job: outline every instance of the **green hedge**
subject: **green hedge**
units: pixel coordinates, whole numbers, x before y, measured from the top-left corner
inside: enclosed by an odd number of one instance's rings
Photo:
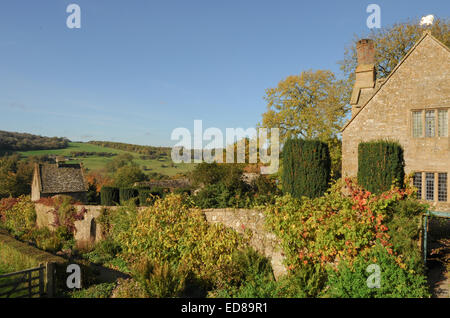
[[[138,190],[134,188],[120,188],[119,190],[119,194],[120,204],[123,205],[128,201],[130,200],[138,197]]]
[[[331,161],[328,146],[326,143],[316,140],[288,139],[283,148],[283,168],[282,179],[283,191],[297,198],[304,196],[311,198],[322,196],[324,192],[328,189],[330,179],[331,167]]]
[[[404,169],[405,165],[403,155],[403,150],[400,144],[396,142],[386,141],[374,141],[370,142],[360,143],[358,147],[358,183],[370,192],[378,194],[390,189],[393,184],[402,188],[405,174]]]
[[[101,201],[101,205],[106,206],[111,206],[115,205],[119,203],[119,189],[114,187],[111,187],[103,186],[100,192]]]

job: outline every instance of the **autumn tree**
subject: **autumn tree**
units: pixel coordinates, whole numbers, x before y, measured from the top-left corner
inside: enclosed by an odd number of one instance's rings
[[[134,165],[127,165],[120,168],[115,172],[114,177],[114,184],[118,187],[127,187],[132,186],[135,182],[146,181],[147,179],[146,175],[144,174],[138,166]]]
[[[318,139],[329,144],[332,161],[333,177],[339,177],[341,161],[339,132],[342,127],[346,115],[349,109],[346,82],[338,79],[331,71],[326,70],[310,71],[303,71],[300,75],[292,75],[279,82],[277,86],[266,90],[267,111],[263,115],[261,126],[269,128],[280,128],[280,143],[292,137],[299,137],[305,139]]]
[[[0,157],[0,198],[12,196],[13,197],[17,197],[24,194],[30,194],[31,190],[31,185],[33,170],[33,166],[31,162],[27,161],[21,161],[19,155],[13,155],[11,156],[6,156]]]
[[[387,28],[373,29],[368,35],[360,36],[355,36],[353,41],[350,46],[346,49],[343,60],[339,62],[342,70],[351,83],[354,81],[354,74],[357,64],[356,43],[363,38],[368,38],[374,40],[376,66],[378,78],[382,78],[387,77],[390,73],[406,54],[420,38],[426,30],[431,31],[431,34],[446,45],[450,47],[450,23],[448,19],[447,20],[436,18],[432,26],[421,26],[418,19],[410,20],[406,22],[395,24]],[[349,85],[350,89],[353,86]]]

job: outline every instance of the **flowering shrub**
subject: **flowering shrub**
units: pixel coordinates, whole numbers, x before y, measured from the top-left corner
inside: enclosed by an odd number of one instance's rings
[[[403,190],[393,187],[388,191],[377,196],[361,188],[349,179],[335,183],[324,196],[312,200],[304,197],[300,201],[288,195],[277,198],[275,204],[266,206],[265,210],[267,227],[279,237],[286,257],[286,264],[291,273],[309,264],[320,264],[323,269],[338,268],[341,261],[351,267],[356,259],[361,255],[366,255],[376,246],[381,246],[390,257],[389,260],[394,260],[399,269],[415,272],[419,275],[423,275],[422,267],[404,256],[406,251],[413,249],[417,255],[418,247],[413,241],[419,230],[418,222],[410,226],[417,230],[402,237],[408,242],[409,246],[399,244],[398,240],[391,237],[406,234],[402,228],[395,226],[398,233],[390,231],[389,226],[401,219],[401,213],[396,214],[396,208],[400,202],[414,200],[412,197],[413,191],[409,189]],[[414,211],[414,215],[424,212],[424,207],[416,203]],[[408,215],[402,217],[413,223],[415,219]],[[345,184],[348,195],[341,193]]]

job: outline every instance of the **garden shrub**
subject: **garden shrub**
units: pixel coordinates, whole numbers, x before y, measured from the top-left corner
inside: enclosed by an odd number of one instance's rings
[[[399,143],[388,141],[373,141],[358,144],[358,183],[370,192],[379,194],[390,189],[393,184],[402,189],[405,175],[404,170],[405,165],[403,155],[403,149]]]
[[[138,196],[138,192],[137,189],[133,188],[120,188],[119,191],[119,200],[121,205],[124,205],[125,203],[126,202],[133,199],[136,201]]]
[[[84,254],[83,257],[95,264],[104,264],[115,259],[117,255],[121,252],[121,247],[115,242],[110,238],[105,239],[96,244],[93,250],[89,252]]]
[[[101,205],[106,206],[113,206],[120,203],[119,196],[119,189],[114,187],[105,186],[101,189],[100,193]]]
[[[148,297],[146,292],[139,282],[133,279],[129,278],[127,279],[119,278],[117,282],[117,287],[113,290],[111,298],[146,298]]]
[[[284,146],[282,156],[283,160],[282,183],[284,192],[290,194],[294,197],[299,199],[303,196],[314,198],[322,196],[329,186],[331,169],[331,161],[328,146],[326,143],[316,140],[288,139]]]
[[[194,209],[188,199],[180,195],[170,194],[162,199],[157,199],[154,205],[138,212],[135,207],[129,206],[112,212],[109,216],[111,227],[109,234],[113,240],[121,246],[123,250],[121,254],[128,264],[132,264],[142,259],[157,260],[163,264],[178,264],[201,280],[207,285],[225,284],[228,278],[224,271],[229,268],[233,252],[245,246],[245,239],[231,229],[226,228],[222,225],[216,225],[210,226],[205,219],[200,209]]]
[[[429,297],[426,275],[414,271],[406,266],[394,255],[390,254],[384,246],[378,245],[360,254],[352,264],[346,261],[340,263],[336,269],[329,269],[328,282],[329,287],[328,296],[332,297],[349,298],[408,298]],[[380,266],[380,288],[368,288],[367,281],[372,272],[367,272],[367,267],[372,264],[376,264]]]
[[[71,298],[110,298],[112,295],[113,291],[116,286],[116,283],[100,283],[102,284],[97,284],[84,289],[77,290],[73,292],[70,294]]]
[[[0,225],[6,229],[14,236],[19,238],[25,235],[30,235],[31,231],[35,228],[36,220],[36,214],[34,204],[31,200],[29,196],[21,196],[16,199],[2,199],[0,206],[1,210],[0,211],[1,214]]]
[[[342,262],[352,264],[359,255],[365,255],[375,246],[379,245],[383,247],[388,255],[393,256],[399,269],[406,269],[419,275],[423,275],[423,264],[420,260],[420,256],[415,262],[411,262],[409,256],[414,254],[419,255],[419,248],[418,244],[400,243],[401,239],[410,242],[414,236],[409,231],[405,232],[394,224],[403,213],[409,216],[400,222],[404,225],[408,217],[412,228],[419,229],[419,219],[411,218],[410,213],[418,214],[420,210],[417,204],[405,203],[411,200],[415,200],[412,189],[403,190],[394,188],[378,196],[366,191],[347,179],[346,184],[349,195],[342,195],[343,182],[338,182],[322,197],[314,199],[305,199],[300,201],[288,195],[276,199],[276,203],[266,207],[266,220],[268,228],[279,237],[286,257],[286,264],[291,272],[295,272],[310,264],[319,265],[323,270]],[[305,287],[309,297],[317,293],[318,288],[320,279]],[[316,270],[310,274],[320,273]],[[404,211],[396,215],[396,211]],[[317,291],[311,293],[311,288]],[[420,289],[420,285],[414,285]]]
[[[250,184],[246,183],[243,178],[244,166],[241,164],[231,164],[203,163],[197,166],[193,173],[194,178],[201,187],[197,193],[192,198],[195,204],[202,209],[213,208],[251,208],[255,206],[264,205],[265,203],[273,201],[273,196],[278,190],[274,180],[270,179],[266,176],[260,176]]]
[[[273,291],[276,285],[271,265],[269,260],[251,248],[246,248],[235,252],[234,251],[228,272],[229,279],[228,284],[210,292],[209,297],[244,298],[273,297]]]
[[[139,205],[142,206],[150,206],[153,202],[154,201],[152,193],[150,189],[138,189]]]
[[[180,265],[170,264],[165,261],[142,259],[135,267],[133,276],[141,285],[145,291],[147,297],[154,298],[159,298],[180,297],[184,291],[186,284],[187,273],[182,270]]]

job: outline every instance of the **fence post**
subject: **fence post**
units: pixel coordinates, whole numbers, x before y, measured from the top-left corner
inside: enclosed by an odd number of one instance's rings
[[[32,271],[29,271],[28,274],[28,288],[29,298],[32,298]]]
[[[44,266],[46,266],[42,263],[40,264],[39,265],[40,269],[39,270],[39,295],[41,298],[44,294]]]
[[[47,297],[50,298],[54,297],[55,291],[55,264],[53,263],[46,263],[46,283]]]

